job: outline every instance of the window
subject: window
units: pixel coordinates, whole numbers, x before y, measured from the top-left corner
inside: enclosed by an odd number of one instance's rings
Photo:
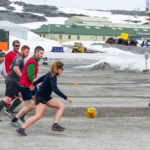
[[[147,29],[143,29],[143,31],[149,31]]]
[[[56,25],[56,27],[62,27],[60,25]]]
[[[103,41],[105,41],[105,36],[103,36]]]
[[[95,27],[96,29],[100,29],[100,27]]]
[[[97,36],[94,36],[94,40],[97,40]]]
[[[77,35],[77,40],[80,40],[80,35]]]
[[[71,35],[68,35],[68,39],[71,39]]]
[[[133,30],[138,31],[140,29],[135,29]]]
[[[59,39],[62,39],[62,34],[59,34]]]

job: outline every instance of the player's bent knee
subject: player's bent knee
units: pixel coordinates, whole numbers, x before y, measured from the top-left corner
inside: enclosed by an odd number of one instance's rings
[[[12,99],[8,97],[4,99],[5,103],[9,104],[9,102],[10,104]]]
[[[27,106],[29,110],[31,110],[35,109],[35,105],[31,104],[30,104]]]
[[[61,110],[65,110],[65,108],[64,104],[61,104],[60,107]]]

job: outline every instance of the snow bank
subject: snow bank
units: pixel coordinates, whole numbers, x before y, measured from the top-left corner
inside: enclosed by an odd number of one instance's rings
[[[143,71],[141,70],[145,69],[145,60],[143,55],[134,54],[129,52],[125,52],[120,50],[117,50],[116,48],[117,53],[115,53],[115,49],[109,48],[107,52],[99,55],[102,55],[99,57],[97,54],[97,58],[99,58],[99,59],[100,60],[95,63],[90,65],[84,66],[80,66],[76,68],[87,68],[91,69],[97,66],[103,64],[101,63],[106,63],[110,64],[113,68],[115,68],[119,70],[126,70]],[[148,66],[150,66],[150,60],[148,60]],[[120,53],[118,52],[120,51]],[[101,69],[100,67],[99,69]]]

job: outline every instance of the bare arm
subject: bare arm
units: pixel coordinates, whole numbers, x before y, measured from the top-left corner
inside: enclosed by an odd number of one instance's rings
[[[16,74],[20,77],[21,77],[22,73],[19,68],[19,66],[14,66],[13,69]]]
[[[7,74],[3,74],[2,72],[2,75],[6,80]]]
[[[22,64],[23,66],[23,58],[22,57],[18,55],[14,60],[13,63],[12,67],[14,68],[12,68],[15,73],[16,73],[20,78],[22,74],[22,70],[20,68]]]

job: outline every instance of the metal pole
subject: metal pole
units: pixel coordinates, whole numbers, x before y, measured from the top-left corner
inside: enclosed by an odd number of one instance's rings
[[[147,59],[145,59],[145,63],[146,69],[147,71]]]
[[[145,71],[147,71],[147,61],[149,57],[149,54],[147,53],[144,54],[145,60]]]

